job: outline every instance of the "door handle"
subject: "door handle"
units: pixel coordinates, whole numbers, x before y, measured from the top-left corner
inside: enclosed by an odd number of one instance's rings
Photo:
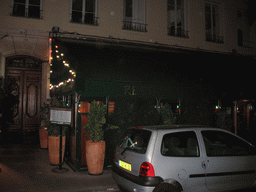
[[[206,169],[207,167],[207,165],[205,161],[203,161],[202,164],[201,164],[203,169]]]

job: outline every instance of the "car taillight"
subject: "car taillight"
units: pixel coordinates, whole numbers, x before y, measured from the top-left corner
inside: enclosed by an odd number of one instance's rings
[[[150,177],[154,177],[155,175],[154,169],[151,163],[147,162],[143,162],[140,167],[140,172],[138,173],[142,176]]]

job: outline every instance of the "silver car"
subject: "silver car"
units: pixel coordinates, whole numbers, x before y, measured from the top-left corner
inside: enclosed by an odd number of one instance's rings
[[[149,126],[133,128],[129,129],[124,135],[119,145],[116,149],[114,163],[112,167],[113,177],[121,190],[133,192],[157,192],[204,191],[228,191],[256,186],[256,151],[255,147],[243,139],[227,131],[221,129],[198,126],[180,125],[173,125],[171,126]]]

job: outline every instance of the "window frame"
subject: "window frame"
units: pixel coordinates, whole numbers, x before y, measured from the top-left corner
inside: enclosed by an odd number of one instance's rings
[[[142,32],[147,32],[146,15],[146,0],[129,0],[131,3],[132,8],[131,9],[131,17],[126,17],[126,11],[127,11],[126,7],[126,3],[128,0],[123,0],[123,25],[122,29],[127,30],[137,31]],[[142,7],[144,9],[141,11]]]
[[[179,6],[177,2],[178,0],[172,0],[174,1],[174,5],[170,4],[169,1],[170,0],[167,0],[167,23],[168,35],[171,36],[186,38],[189,38],[189,33],[187,29],[187,23],[186,2],[187,4],[186,0],[179,0],[182,1],[183,3],[183,7],[181,2],[181,6]],[[181,21],[181,23],[183,22],[183,26],[178,26],[178,19],[177,21],[178,15],[178,7],[180,7],[183,12],[183,21]],[[169,6],[173,6],[174,8],[174,32],[171,25],[171,17],[169,13]]]
[[[86,2],[88,0],[82,0],[82,11],[81,22],[73,21],[73,17],[72,19],[73,13],[73,1],[75,0],[71,0],[70,9],[70,22],[72,23],[79,24],[92,25],[97,26],[99,25],[98,20],[99,16],[98,18],[98,0],[94,0],[94,12],[86,12]],[[92,15],[94,15],[93,19],[91,23],[87,22],[85,22],[86,15],[85,17],[85,14],[88,13],[92,13]],[[79,10],[74,10],[77,11]]]
[[[205,29],[206,41],[209,42],[215,43],[219,43],[223,44],[224,42],[224,37],[221,36],[221,6],[220,4],[209,1],[205,1],[205,7],[204,5],[205,15]],[[210,29],[212,30],[208,34],[207,27],[209,24],[207,20],[207,14],[210,14],[210,25],[211,25]],[[206,10],[206,6],[209,6],[210,8],[210,12],[207,12]],[[213,11],[215,6],[216,8],[217,6],[217,10]]]
[[[36,19],[43,19],[43,0],[40,0],[40,5],[33,5],[28,2],[31,0],[25,0],[25,4],[23,3],[16,3],[15,0],[12,1],[11,11],[11,15],[17,17],[22,17]],[[39,17],[35,17],[29,16],[29,7],[31,7],[32,6],[38,6],[39,8]],[[25,5],[24,10],[24,15],[21,15],[15,14],[14,9],[15,5]]]

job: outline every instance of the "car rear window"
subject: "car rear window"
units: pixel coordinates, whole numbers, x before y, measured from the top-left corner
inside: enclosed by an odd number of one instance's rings
[[[138,153],[142,153],[142,154],[146,153],[146,152],[151,135],[151,131],[140,129],[129,129],[123,136],[122,138],[119,146],[125,148],[125,150],[132,150]]]

